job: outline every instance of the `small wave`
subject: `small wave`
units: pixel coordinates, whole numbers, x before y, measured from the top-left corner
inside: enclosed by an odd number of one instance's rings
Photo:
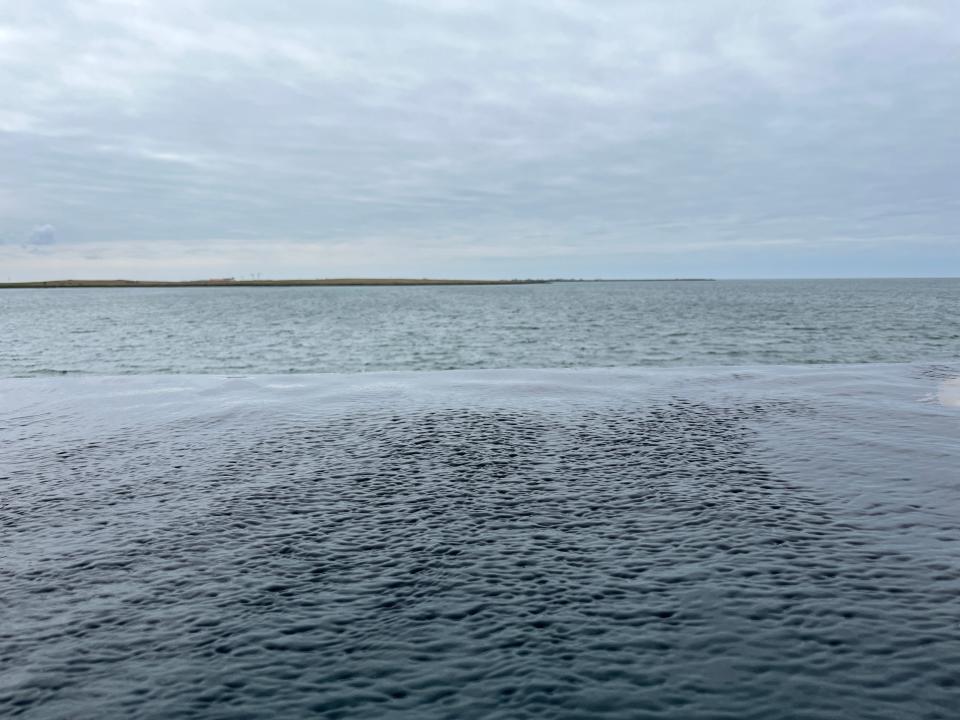
[[[21,378],[40,377],[70,376],[87,375],[95,374],[88,371],[47,368],[41,368],[34,370],[13,374],[7,377]]]

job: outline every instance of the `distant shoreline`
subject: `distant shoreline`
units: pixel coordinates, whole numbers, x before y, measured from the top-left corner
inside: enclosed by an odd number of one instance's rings
[[[448,285],[518,285],[586,282],[637,282],[712,281],[706,278],[638,279],[634,280],[626,279],[611,280],[595,279],[527,279],[493,280],[440,279],[370,278],[298,279],[280,280],[259,279],[245,280],[225,278],[220,279],[174,281],[128,280],[67,280],[10,282],[0,283],[1,289],[106,288],[157,287],[287,287],[310,286],[425,286]]]

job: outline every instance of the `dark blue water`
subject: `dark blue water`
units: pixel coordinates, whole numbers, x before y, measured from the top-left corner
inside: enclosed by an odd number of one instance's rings
[[[72,372],[108,374],[344,372],[379,370],[434,370],[470,368],[682,366],[732,364],[903,362],[956,359],[960,352],[960,279],[885,280],[747,281],[638,283],[594,283],[488,287],[220,288],[0,290],[0,376]]]
[[[44,378],[0,380],[0,542],[0,714],[28,718],[738,718],[955,718],[960,702],[960,389],[956,364],[883,365],[703,370],[490,371],[327,376]]]

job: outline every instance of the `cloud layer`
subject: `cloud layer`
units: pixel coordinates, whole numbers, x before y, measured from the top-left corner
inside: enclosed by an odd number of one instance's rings
[[[763,4],[742,1],[498,0],[391,0],[265,3],[248,0],[90,0],[20,3],[0,1],[0,206],[0,277],[124,276],[133,277],[372,274],[492,276],[565,275],[581,276],[957,274],[960,216],[956,158],[960,156],[960,6],[948,1],[785,0]],[[36,243],[36,229],[56,226],[56,243]]]

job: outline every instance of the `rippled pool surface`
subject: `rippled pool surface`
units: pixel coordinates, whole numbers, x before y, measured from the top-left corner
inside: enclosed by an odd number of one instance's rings
[[[0,715],[29,718],[764,718],[957,718],[960,693],[960,369],[952,365],[884,365],[686,370],[472,371],[351,375],[39,378],[0,380],[0,569]]]

